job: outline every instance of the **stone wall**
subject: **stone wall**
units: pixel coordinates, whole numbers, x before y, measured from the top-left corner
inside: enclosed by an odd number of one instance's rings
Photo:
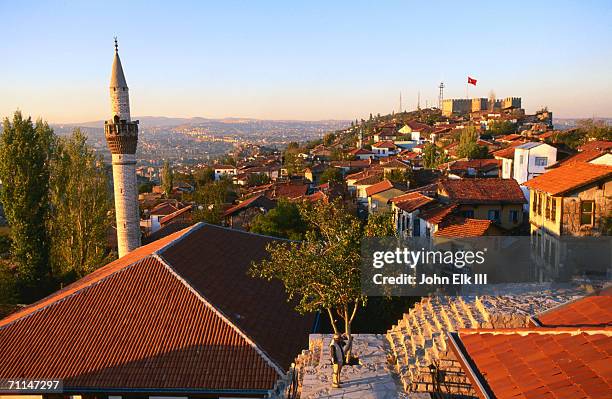
[[[110,89],[111,106],[112,116],[118,115],[120,119],[130,121],[130,113],[129,96],[129,92],[127,87],[122,87],[118,88],[112,87]]]
[[[597,236],[601,235],[602,227],[602,218],[608,217],[612,216],[612,201],[610,197],[612,194],[612,180],[600,186],[595,185],[570,197],[564,197],[562,203],[562,221],[561,232],[563,235],[584,236]],[[581,201],[594,201],[595,205],[594,214],[594,225],[581,225]]]

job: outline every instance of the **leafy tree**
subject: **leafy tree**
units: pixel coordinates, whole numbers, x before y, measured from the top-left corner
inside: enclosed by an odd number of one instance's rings
[[[109,258],[106,250],[107,228],[110,224],[109,215],[112,207],[108,190],[108,181],[102,160],[86,143],[86,136],[77,128],[69,138],[59,139],[55,155],[51,164],[50,197],[51,208],[48,229],[51,240],[51,264],[54,275],[68,281],[84,276],[107,262]]]
[[[153,188],[153,183],[149,181],[139,184],[138,189],[139,194],[147,193],[151,193]]]
[[[499,136],[512,134],[516,133],[517,129],[516,124],[509,121],[493,121],[489,126],[489,131],[491,135],[495,136]]]
[[[172,194],[173,186],[173,180],[174,176],[168,160],[165,160],[163,165],[161,178],[162,182],[162,188],[165,196],[169,199]]]
[[[386,173],[385,178],[395,183],[404,184],[410,184],[413,176],[411,170],[407,169],[401,170],[403,169],[393,169]]]
[[[305,224],[301,216],[298,204],[282,198],[278,200],[276,207],[265,214],[258,215],[251,224],[251,231],[255,233],[294,240],[298,240],[302,239],[306,229]]]
[[[397,233],[394,225],[392,212],[389,211],[385,212],[381,212],[375,213],[369,216],[367,223],[364,229],[364,235],[367,237],[396,237]]]
[[[271,243],[267,248],[271,258],[252,265],[250,272],[253,276],[261,277],[270,280],[274,278],[282,281],[290,298],[299,300],[296,310],[302,313],[318,311],[327,311],[334,333],[340,333],[337,316],[344,322],[344,330],[349,340],[349,348],[346,354],[347,360],[351,355],[350,344],[352,343],[351,326],[360,305],[364,305],[366,300],[360,290],[360,256],[361,222],[344,209],[340,202],[328,203],[318,202],[313,204],[305,203],[300,207],[301,215],[309,228],[302,242]]]
[[[193,195],[193,199],[197,206],[193,213],[194,222],[203,221],[214,224],[221,224],[222,218],[223,204],[230,202],[230,198],[235,195],[231,180],[223,179],[218,180],[197,188]]]
[[[477,143],[478,139],[478,134],[475,128],[470,126],[464,129],[461,134],[459,144],[457,148],[457,153],[458,157],[462,158],[475,159],[481,159],[488,158],[488,149],[486,146],[482,146]]]
[[[329,146],[334,143],[335,136],[333,133],[328,133],[324,135],[323,139],[323,143],[325,146]]]
[[[195,186],[198,187],[203,186],[215,180],[214,175],[214,169],[213,169],[209,167],[205,167],[197,170],[194,175],[195,182]]]
[[[340,169],[335,167],[329,167],[321,174],[320,179],[320,183],[323,184],[331,182],[335,182],[339,183],[344,181],[343,176],[343,175]]]
[[[446,153],[433,143],[429,143],[424,146],[423,152],[423,163],[425,168],[431,169],[435,169],[440,165],[444,163],[448,162],[448,157]]]
[[[248,178],[247,183],[250,186],[257,186],[269,183],[270,182],[270,178],[267,174],[263,173],[252,173],[254,174],[249,174]]]
[[[604,120],[585,119],[577,122],[577,126],[579,131],[585,134],[588,139],[595,140],[599,140],[612,141],[612,126],[608,125]]]
[[[34,125],[30,118],[24,119],[18,110],[14,115],[12,123],[7,117],[4,121],[3,132],[0,137],[0,178],[3,187],[0,195],[7,221],[11,228],[11,255],[16,267],[16,275],[19,281],[22,299],[27,300],[46,291],[51,272],[49,261],[49,252],[48,237],[45,225],[49,208],[49,164],[52,156],[54,141],[53,130],[40,119]]]

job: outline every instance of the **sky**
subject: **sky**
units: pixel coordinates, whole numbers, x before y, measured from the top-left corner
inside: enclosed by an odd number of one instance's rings
[[[547,105],[555,117],[612,117],[612,1],[385,1],[121,1],[0,1],[3,36],[0,42],[0,116],[9,116],[18,108],[25,114],[54,123],[82,122],[109,118],[110,110],[108,87],[113,54],[113,37],[118,35],[119,51],[130,91],[131,113],[136,116],[207,117],[211,118],[234,117],[313,120],[367,118],[369,114],[397,112],[401,92],[405,110],[415,109],[419,92],[421,106],[437,104],[439,81],[445,82],[444,98],[488,97],[492,90],[497,97],[520,96],[528,113]],[[477,87],[466,88],[467,75],[478,79]]]

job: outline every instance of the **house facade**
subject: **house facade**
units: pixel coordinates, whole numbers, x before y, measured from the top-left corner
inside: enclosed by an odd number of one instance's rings
[[[555,163],[557,159],[557,149],[549,144],[536,142],[530,142],[517,146],[514,150],[513,177],[520,185],[533,178],[545,173],[546,167]]]

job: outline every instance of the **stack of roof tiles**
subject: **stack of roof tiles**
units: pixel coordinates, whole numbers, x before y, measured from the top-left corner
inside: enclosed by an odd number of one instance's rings
[[[170,392],[174,390],[196,394],[263,395],[286,370],[297,353],[306,345],[314,318],[299,316],[288,302],[282,284],[249,277],[247,271],[253,261],[264,259],[267,255],[266,246],[276,239],[200,223],[136,250],[42,300],[0,320],[0,378],[62,378],[65,392]]]

